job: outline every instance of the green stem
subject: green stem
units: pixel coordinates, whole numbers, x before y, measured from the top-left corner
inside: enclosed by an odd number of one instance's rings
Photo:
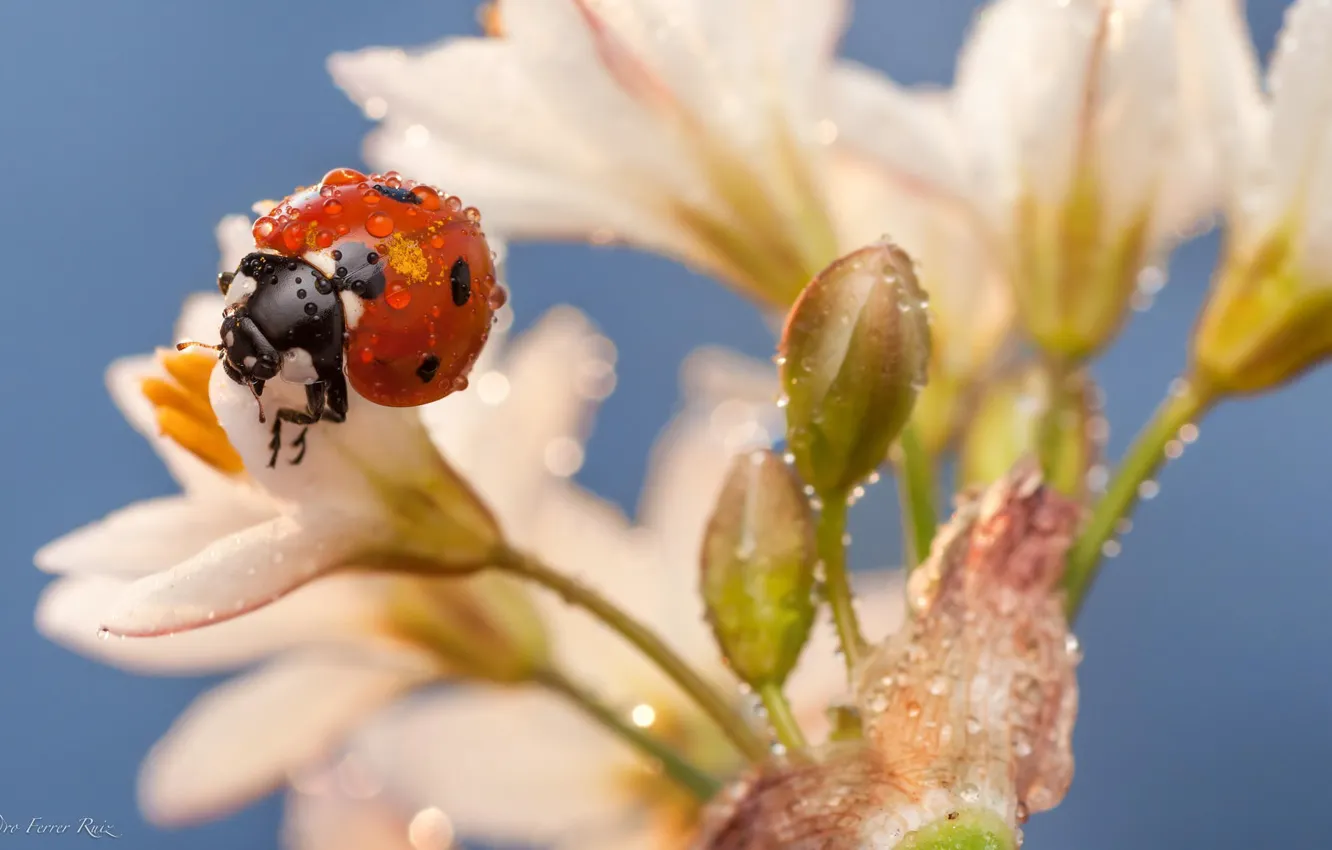
[[[1097,503],[1069,553],[1064,582],[1067,590],[1066,607],[1070,621],[1075,618],[1096,574],[1104,544],[1113,536],[1117,523],[1131,512],[1138,499],[1140,486],[1155,473],[1164,461],[1166,445],[1177,436],[1182,427],[1197,419],[1214,400],[1209,392],[1186,380],[1182,390],[1173,392],[1163,401],[1123,458],[1104,494]]]
[[[769,721],[779,741],[789,752],[806,748],[806,740],[802,730],[780,685],[772,682],[760,686],[755,690],[762,700],[767,711]]]
[[[934,460],[924,448],[914,427],[908,424],[899,437],[900,459],[897,472],[905,549],[907,554],[906,569],[912,570],[928,556],[938,521],[936,511],[937,497]]]
[[[846,565],[844,537],[846,532],[847,504],[846,494],[833,493],[823,498],[823,505],[818,518],[816,533],[818,553],[823,564],[825,573],[825,592],[833,617],[849,675],[853,674],[865,647],[865,641],[860,631]]]
[[[1050,360],[1046,364],[1050,395],[1048,406],[1038,423],[1037,450],[1045,478],[1059,493],[1076,498],[1083,494],[1090,457],[1082,414],[1087,390],[1077,369],[1064,361]]]
[[[537,675],[536,680],[550,690],[564,697],[607,729],[658,762],[664,772],[701,801],[708,801],[720,790],[720,783],[688,761],[671,747],[628,721],[621,714],[608,706],[596,696],[557,671],[547,670]]]
[[[514,550],[505,550],[497,560],[495,566],[515,576],[532,581],[556,593],[570,604],[581,608],[616,632],[650,659],[709,715],[743,754],[752,761],[758,762],[768,757],[768,747],[728,701],[652,631],[591,588],[553,569],[531,556]]]

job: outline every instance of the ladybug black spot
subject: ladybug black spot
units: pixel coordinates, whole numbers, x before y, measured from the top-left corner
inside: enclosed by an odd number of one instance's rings
[[[378,184],[374,184],[373,189],[386,197],[400,202],[419,205],[423,202],[418,198],[409,190],[401,188],[396,188],[388,187]]]
[[[438,372],[440,361],[436,355],[428,354],[423,356],[421,362],[416,371],[416,374],[423,383],[428,383],[433,380]]]
[[[450,271],[450,277],[453,302],[458,306],[466,305],[471,293],[471,280],[470,269],[466,260],[460,257],[453,264]]]

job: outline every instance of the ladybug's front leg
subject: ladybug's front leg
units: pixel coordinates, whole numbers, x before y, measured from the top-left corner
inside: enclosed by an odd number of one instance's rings
[[[306,385],[306,394],[307,406],[305,410],[297,410],[290,408],[282,408],[277,411],[272,431],[273,437],[269,445],[272,453],[268,467],[275,468],[282,445],[280,433],[282,421],[286,421],[305,426],[291,445],[299,450],[297,454],[289,463],[298,464],[303,460],[306,450],[305,440],[308,426],[318,421],[325,415],[329,388],[327,383],[321,381]]]

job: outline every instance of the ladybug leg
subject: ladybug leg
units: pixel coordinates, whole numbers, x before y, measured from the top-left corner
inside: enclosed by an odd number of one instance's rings
[[[271,429],[272,437],[270,441],[269,446],[271,453],[269,461],[267,465],[270,468],[275,468],[279,453],[282,445],[281,440],[281,432],[282,418],[280,414],[274,421]]]
[[[323,419],[337,424],[345,421],[348,405],[348,390],[345,376],[339,371],[336,375],[324,382],[326,405],[323,411]]]
[[[306,437],[308,426],[320,420],[326,410],[327,384],[321,381],[306,385],[306,410],[283,408],[278,411],[274,429],[274,441],[269,445],[275,451],[269,466],[275,465],[277,454],[281,446],[279,436],[279,422],[286,421],[304,426],[298,436],[290,445],[298,450],[297,455],[289,462],[294,465],[298,464],[303,460],[306,450]]]

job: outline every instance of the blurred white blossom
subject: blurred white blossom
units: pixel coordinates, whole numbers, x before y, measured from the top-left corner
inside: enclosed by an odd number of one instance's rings
[[[375,808],[391,804],[400,812],[440,812],[460,838],[583,850],[682,847],[695,826],[699,805],[639,754],[554,696],[538,690],[465,686],[400,702],[360,733],[348,756],[378,778]],[[767,367],[722,351],[701,351],[684,368],[686,407],[657,442],[636,525],[615,508],[587,494],[549,504],[538,516],[531,545],[551,563],[589,583],[665,637],[697,669],[727,689],[736,687],[706,627],[697,590],[699,553],[703,531],[732,453],[770,442],[779,426],[771,400],[775,386]],[[734,776],[744,760],[706,719],[651,665],[596,622],[551,600],[545,611],[560,667],[621,708],[632,723],[655,732],[704,769]],[[828,731],[825,708],[846,691],[845,673],[830,624],[821,622],[788,686],[798,718],[817,741]],[[862,615],[876,639],[895,630],[905,610],[897,574],[865,574]],[[340,794],[339,788],[317,781],[299,784],[289,806],[289,836],[312,834],[346,811],[327,806],[327,796]],[[293,840],[295,848],[316,847],[314,840]]]
[[[843,142],[884,162],[894,172],[911,174],[916,191],[957,204],[1008,277],[1026,328],[1043,347],[1061,356],[1080,359],[1113,337],[1140,282],[1148,294],[1162,283],[1159,265],[1176,242],[1205,219],[1214,204],[1213,163],[1192,100],[1179,78],[1175,3],[1170,0],[997,0],[984,9],[959,57],[954,88],[944,95],[903,91],[865,69],[839,74],[834,100]]]

